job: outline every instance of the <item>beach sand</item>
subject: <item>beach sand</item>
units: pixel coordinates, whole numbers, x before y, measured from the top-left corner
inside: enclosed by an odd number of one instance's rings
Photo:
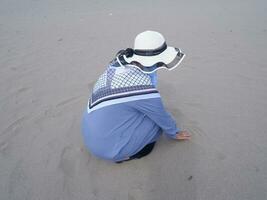
[[[74,1],[0,0],[0,200],[53,200],[57,199],[68,200],[175,200],[267,200],[267,55],[267,1],[226,1],[214,1],[210,0],[198,1],[114,1],[78,0]],[[191,141],[179,142],[162,137],[151,154],[145,158],[119,164],[115,164],[96,158],[86,151],[83,144],[80,128],[82,114],[85,110],[89,94],[95,81],[118,50],[133,46],[134,36],[145,30],[156,30],[164,35],[168,44],[181,48],[187,55],[180,67],[170,72],[166,71],[159,71],[159,89],[167,109],[172,113],[180,127],[193,133]]]

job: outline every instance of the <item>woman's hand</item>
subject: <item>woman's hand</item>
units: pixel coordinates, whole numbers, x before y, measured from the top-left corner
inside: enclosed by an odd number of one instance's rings
[[[176,137],[177,140],[187,140],[191,139],[191,136],[189,132],[185,131],[179,131],[181,132],[177,132]]]

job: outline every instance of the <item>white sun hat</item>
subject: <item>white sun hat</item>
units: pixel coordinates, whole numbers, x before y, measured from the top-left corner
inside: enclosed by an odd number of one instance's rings
[[[177,48],[173,47],[167,45],[165,39],[161,33],[154,31],[146,31],[137,35],[135,39],[134,45],[134,49],[127,49],[117,57],[118,61],[123,65],[128,64],[132,64],[130,65],[136,66],[146,73],[151,73],[161,68],[165,68],[171,70],[177,67],[181,62],[185,56],[185,54],[181,52],[181,50]]]

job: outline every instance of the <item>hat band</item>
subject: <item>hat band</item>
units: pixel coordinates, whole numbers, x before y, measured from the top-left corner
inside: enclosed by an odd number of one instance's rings
[[[162,46],[156,49],[152,50],[134,50],[134,54],[141,56],[153,56],[157,55],[161,53],[167,49],[167,45],[165,41]]]

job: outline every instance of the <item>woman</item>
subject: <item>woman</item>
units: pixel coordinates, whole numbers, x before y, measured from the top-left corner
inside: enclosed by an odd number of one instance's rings
[[[176,127],[176,123],[171,116],[165,109],[162,102],[160,94],[156,88],[157,80],[156,70],[163,68],[171,70],[178,66],[185,56],[179,49],[167,46],[164,38],[160,33],[153,31],[146,31],[137,35],[135,39],[134,49],[128,49],[120,51],[104,72],[99,78],[94,87],[90,98],[88,102],[87,110],[83,116],[82,128],[85,144],[90,152],[96,156],[119,163],[145,156],[151,152],[162,131],[171,138],[181,140],[185,140],[190,139],[190,135],[187,131],[183,131]]]

